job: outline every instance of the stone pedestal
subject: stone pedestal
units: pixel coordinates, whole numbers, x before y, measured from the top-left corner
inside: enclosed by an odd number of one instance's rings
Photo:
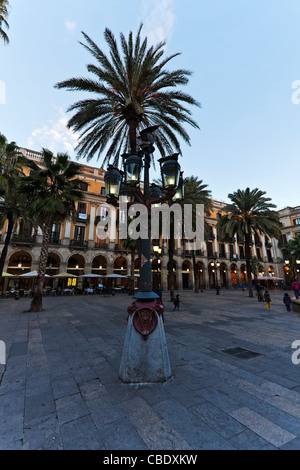
[[[126,383],[143,383],[164,382],[168,380],[172,375],[166,341],[163,320],[163,307],[157,302],[139,302],[135,301],[128,309],[129,314],[128,318],[127,329],[119,372],[119,378]]]

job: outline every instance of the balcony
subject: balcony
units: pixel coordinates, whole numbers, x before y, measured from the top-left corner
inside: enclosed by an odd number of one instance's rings
[[[36,237],[35,235],[33,236],[22,234],[13,234],[12,237],[11,242],[12,244],[27,245],[34,245],[36,242]]]
[[[87,249],[88,247],[88,242],[83,240],[76,240],[72,239],[74,240],[70,240],[70,245],[68,245],[72,248],[83,249]]]
[[[108,249],[108,245],[105,241],[104,239],[103,241],[97,242],[95,242],[95,244],[94,248],[99,249]]]
[[[230,254],[230,260],[233,261],[237,261],[239,258],[237,254]]]
[[[74,221],[77,222],[82,222],[89,223],[90,219],[90,215],[84,213],[76,212],[74,216]]]
[[[54,233],[54,231],[51,235],[49,244],[52,245],[61,245],[61,241],[59,237],[59,233]]]

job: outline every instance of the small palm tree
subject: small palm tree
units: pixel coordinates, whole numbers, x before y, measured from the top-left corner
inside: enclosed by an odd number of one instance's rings
[[[254,279],[257,279],[258,269],[259,271],[260,262],[257,257],[252,257],[251,260],[251,270],[254,276]]]
[[[30,207],[30,212],[38,220],[38,224],[41,228],[43,233],[42,245],[39,260],[38,275],[33,297],[31,304],[30,311],[35,312],[42,310],[42,290],[44,282],[52,224],[58,222],[62,222],[75,214],[75,202],[80,201],[84,199],[84,194],[79,188],[80,179],[76,178],[80,175],[81,171],[80,165],[74,162],[70,161],[68,155],[59,153],[55,159],[53,153],[43,148],[43,166],[39,167],[35,162],[30,161],[29,166],[31,170],[31,175],[25,178],[24,193],[32,196]]]
[[[207,189],[208,185],[203,184],[203,180],[199,180],[198,177],[191,176],[184,179],[184,197],[183,204],[191,204],[193,207],[193,224],[195,224],[196,210],[196,204],[204,204],[204,209],[205,215],[209,216],[212,209],[211,191]],[[198,292],[197,279],[197,274],[195,256],[195,251],[192,249],[193,268],[194,284],[194,289],[196,293]],[[208,230],[207,226],[205,231]],[[207,225],[206,221],[204,225]]]
[[[7,20],[8,16],[8,8],[9,2],[6,0],[0,0],[0,38],[7,44],[9,43],[9,39],[7,34],[4,30],[2,26],[4,25],[7,29],[9,29],[9,25]]]
[[[245,254],[247,273],[247,277],[249,289],[249,297],[253,297],[252,281],[251,276],[251,246],[252,234],[262,233],[270,237],[278,238],[280,235],[280,225],[278,215],[273,209],[277,206],[271,203],[271,199],[263,196],[267,193],[256,188],[252,190],[248,188],[245,190],[238,190],[228,196],[232,203],[226,205],[222,210],[227,213],[219,219],[217,227],[220,231],[220,237],[226,239],[231,238],[236,235],[245,241]]]
[[[300,260],[300,235],[298,232],[293,239],[290,239],[286,245],[282,247],[282,252],[285,258],[289,260],[293,268],[294,272],[294,276],[295,276],[295,272],[294,268],[299,260]]]
[[[125,152],[137,150],[137,131],[150,126],[159,125],[156,145],[163,157],[166,153],[173,153],[173,147],[181,154],[180,144],[176,136],[177,133],[186,143],[190,144],[190,139],[182,124],[188,124],[195,128],[199,128],[197,124],[191,117],[191,113],[187,105],[201,106],[192,97],[178,90],[177,86],[186,85],[191,72],[183,69],[168,71],[165,67],[177,53],[163,59],[165,41],[155,46],[148,47],[146,38],[142,41],[141,34],[142,24],[134,41],[131,31],[127,41],[122,32],[120,36],[122,55],[120,52],[115,37],[109,29],[105,29],[104,37],[109,49],[110,56],[106,55],[87,34],[83,33],[87,44],[81,43],[92,55],[98,61],[97,65],[89,64],[86,69],[96,78],[73,78],[58,83],[56,87],[70,90],[88,92],[93,94],[95,98],[80,100],[67,110],[76,112],[68,123],[69,127],[80,133],[79,144],[77,148],[79,157],[93,158],[96,154],[100,155],[108,145],[103,165],[109,161],[114,155],[114,164],[118,163],[119,155]]]
[[[20,151],[15,141],[8,142],[7,138],[2,134],[0,132],[0,192],[8,189],[9,183],[11,178],[17,177],[23,174],[22,170],[27,161],[27,160]]]

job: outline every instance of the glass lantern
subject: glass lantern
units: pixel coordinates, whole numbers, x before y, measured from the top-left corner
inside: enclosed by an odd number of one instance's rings
[[[165,189],[170,189],[177,188],[179,184],[180,172],[180,165],[178,162],[178,153],[173,155],[165,158],[160,159],[159,161],[161,165],[161,173],[162,177],[163,185]]]
[[[120,171],[118,169],[111,165],[109,165],[104,177],[105,187],[106,191],[106,195],[108,198],[113,197],[118,198],[121,184],[122,178]]]
[[[138,155],[134,154],[127,156],[124,161],[125,179],[125,183],[129,184],[130,185],[135,185],[139,184],[140,180],[140,176],[142,165],[142,158]]]
[[[131,192],[128,184],[123,182],[121,185],[119,193],[119,197],[122,197],[120,196],[126,197],[126,202],[129,203],[133,201],[133,195]]]
[[[180,172],[179,184],[178,185],[177,190],[173,198],[172,199],[173,202],[180,201],[182,201],[184,198],[184,187],[183,172]]]

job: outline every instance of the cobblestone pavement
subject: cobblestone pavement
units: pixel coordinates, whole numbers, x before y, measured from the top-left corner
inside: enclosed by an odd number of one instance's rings
[[[173,313],[171,302],[165,302],[165,329],[173,376],[166,384],[125,385],[117,378],[126,329],[126,309],[132,298],[122,294],[107,298],[98,296],[50,297],[44,299],[44,311],[38,314],[26,313],[30,299],[4,299],[0,301],[0,339],[6,343],[7,365],[0,365],[0,449],[53,449],[162,450],[239,449],[300,449],[300,365],[293,365],[291,358],[293,341],[300,340],[300,314],[286,312],[282,302],[283,292],[271,293],[272,307],[269,312],[256,298],[250,299],[247,292],[223,291],[216,297],[214,290],[202,293],[182,292],[180,310]],[[223,351],[235,347],[235,356]],[[244,349],[257,353],[253,358]]]

